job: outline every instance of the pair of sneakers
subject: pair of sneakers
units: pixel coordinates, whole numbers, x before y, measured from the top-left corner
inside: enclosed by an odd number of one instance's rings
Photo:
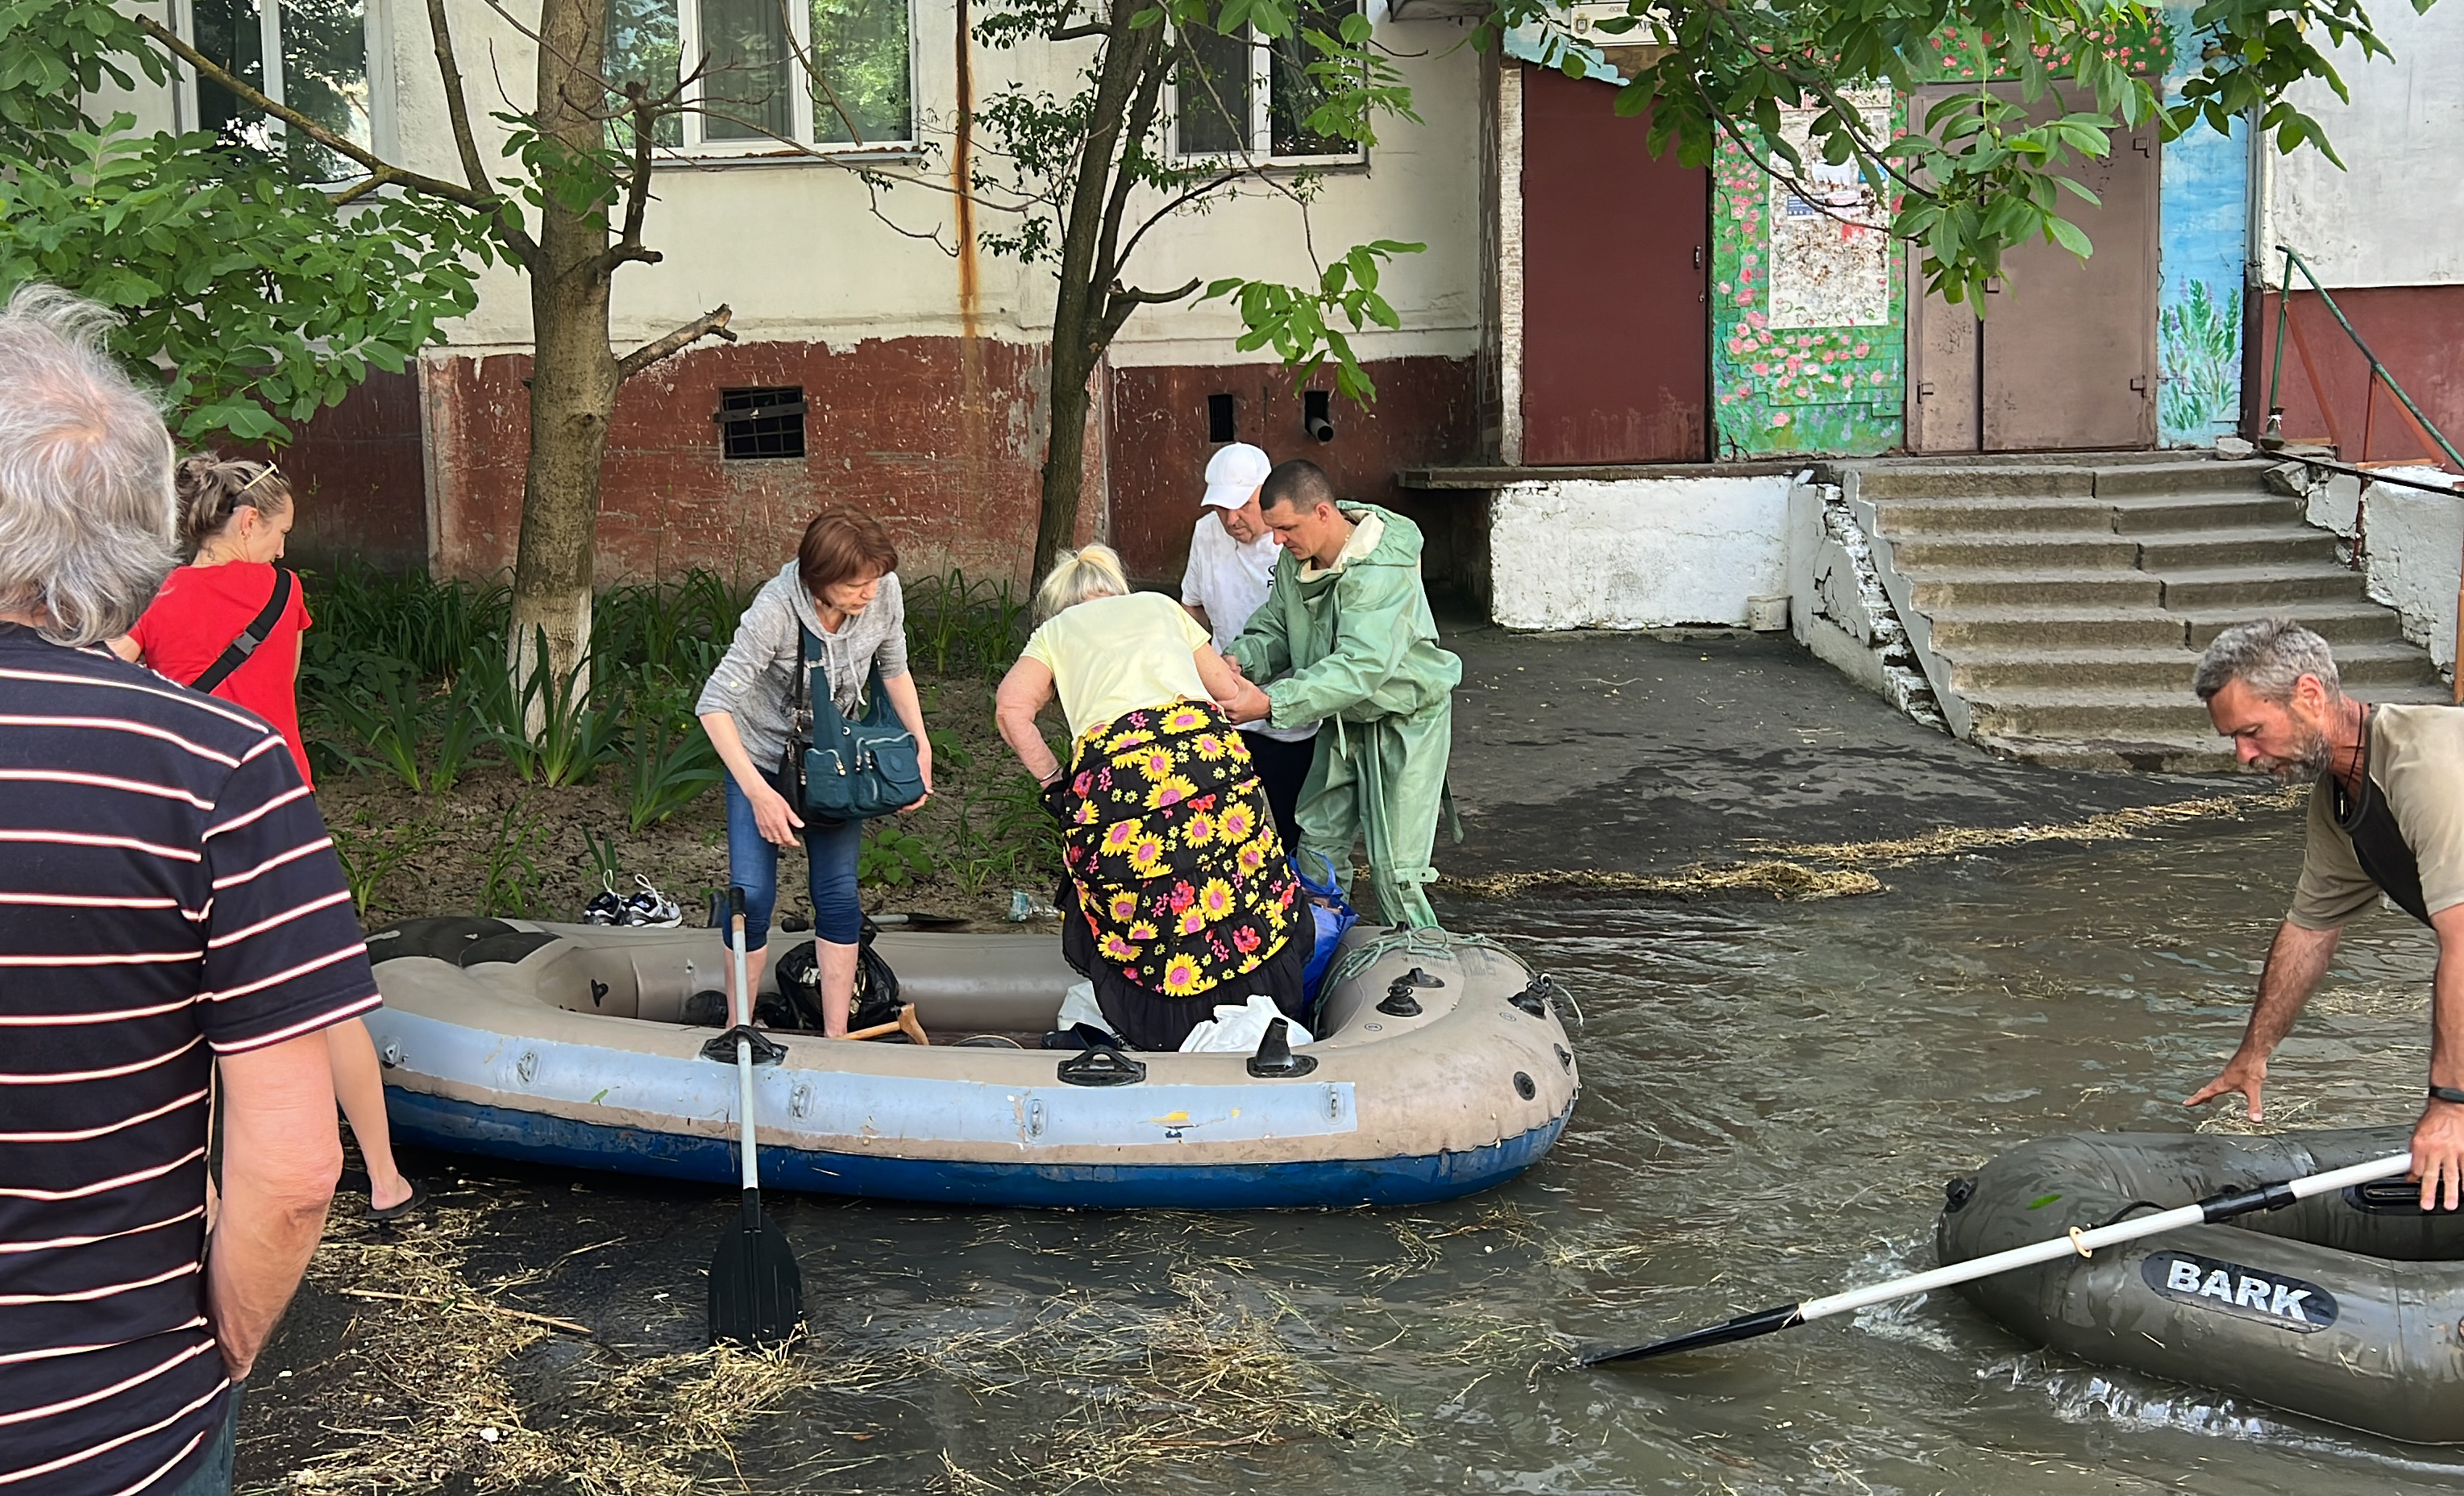
[[[682,925],[680,907],[644,876],[636,874],[637,891],[620,899],[610,881],[603,883],[603,891],[591,899],[582,914],[585,925],[607,926],[671,928]]]

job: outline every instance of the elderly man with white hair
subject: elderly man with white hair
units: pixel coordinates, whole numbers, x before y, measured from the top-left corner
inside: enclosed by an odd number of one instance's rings
[[[2241,762],[2284,781],[2312,781],[2303,865],[2289,913],[2270,945],[2245,1037],[2223,1071],[2186,1102],[2192,1107],[2232,1092],[2243,1094],[2251,1121],[2260,1121],[2267,1060],[2291,1028],[2328,967],[2344,925],[2385,898],[2434,932],[2438,942],[2426,1107],[2410,1144],[2421,1209],[2456,1209],[2464,1189],[2464,710],[2435,705],[2365,704],[2344,694],[2332,654],[2321,636],[2287,619],[2264,619],[2233,626],[2211,642],[2192,682],[2218,732],[2232,739]]]
[[[324,1027],[377,1005],[376,990],[338,860],[281,736],[258,717],[120,660],[103,645],[134,624],[175,561],[171,444],[158,407],[102,351],[108,314],[53,288],[24,286],[0,313],[0,1486],[55,1496],[228,1492],[239,1384],[268,1339],[315,1248],[341,1163]],[[209,1115],[221,1119],[220,1210],[209,1222]]]

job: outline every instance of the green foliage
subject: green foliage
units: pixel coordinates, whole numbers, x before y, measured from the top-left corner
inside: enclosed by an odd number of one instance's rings
[[[91,116],[81,101],[169,77],[165,59],[109,0],[20,0],[0,5],[0,295],[30,279],[62,284],[121,314],[111,345],[123,362],[162,383],[179,436],[190,443],[288,441],[290,426],[337,402],[373,369],[399,373],[421,348],[441,340],[440,324],[474,308],[476,275],[492,254],[474,216],[434,200],[376,195],[349,203],[297,178],[290,162],[205,134],[138,133],[133,115]]]
[[[631,751],[627,757],[629,824],[635,831],[670,818],[723,780],[726,770],[692,710],[692,695],[647,686],[635,698],[631,718]]]
[[[414,824],[395,824],[380,831],[372,826],[370,814],[363,809],[349,825],[334,825],[329,829],[357,914],[363,917],[379,906],[376,895],[383,885],[409,860],[428,850],[435,841],[431,827]]]
[[[361,656],[352,674],[372,676],[377,683],[373,693],[352,688],[321,697],[326,714],[416,794],[423,786],[417,759],[424,714],[419,683],[396,661],[378,656]]]
[[[531,812],[526,801],[517,801],[504,808],[486,854],[479,914],[483,917],[530,917],[538,907],[545,873],[540,861],[549,852],[545,823]]]
[[[971,671],[997,677],[1014,662],[1026,638],[1029,605],[1005,578],[998,582],[972,581],[956,568],[943,576],[920,579],[904,589],[910,659],[941,676]]]
[[[935,869],[933,854],[923,839],[901,826],[894,819],[886,818],[869,823],[858,859],[857,876],[860,887],[901,887],[932,876]]]
[[[621,689],[612,682],[583,684],[586,665],[562,673],[554,670],[543,628],[539,628],[530,657],[532,664],[518,699],[519,715],[497,724],[499,738],[520,738],[521,748],[506,747],[521,756],[517,770],[550,786],[587,783],[600,766],[613,759],[618,751],[623,709]]]
[[[1390,329],[1400,328],[1400,319],[1378,290],[1380,262],[1397,254],[1422,252],[1426,245],[1380,239],[1356,247],[1326,268],[1314,292],[1272,282],[1228,277],[1210,283],[1200,300],[1233,296],[1247,329],[1236,344],[1243,352],[1271,345],[1284,362],[1297,370],[1296,382],[1308,382],[1330,358],[1336,363],[1336,388],[1347,397],[1364,405],[1375,399],[1375,384],[1360,365],[1344,330],[1330,324],[1329,314],[1340,314],[1353,332],[1373,323]]]

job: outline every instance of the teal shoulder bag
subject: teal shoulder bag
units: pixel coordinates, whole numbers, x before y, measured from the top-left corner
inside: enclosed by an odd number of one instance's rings
[[[839,822],[885,817],[915,802],[925,794],[917,742],[889,706],[877,660],[871,670],[864,715],[851,721],[837,709],[814,634],[800,625],[801,668],[795,671],[794,729],[800,740],[790,745],[789,767],[802,781],[794,798],[807,815]]]

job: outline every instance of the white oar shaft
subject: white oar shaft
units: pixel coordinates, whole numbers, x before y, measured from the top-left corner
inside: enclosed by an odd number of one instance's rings
[[[759,1188],[754,1117],[755,1089],[750,1040],[739,1035],[737,1042],[741,1141],[740,1154],[741,1185],[747,1191]],[[735,1023],[749,1027],[752,1022],[752,1001],[748,983],[747,935],[744,916],[739,911],[731,915],[731,935],[736,1000]]]
[[[1798,1307],[1798,1318],[1810,1321],[2126,1242],[2207,1222],[2205,1207],[2196,1203],[2014,1248],[1887,1282],[1808,1301]],[[2409,1154],[2393,1155],[2294,1179],[2286,1187],[2292,1199],[2306,1199],[2406,1173],[2410,1169]]]

